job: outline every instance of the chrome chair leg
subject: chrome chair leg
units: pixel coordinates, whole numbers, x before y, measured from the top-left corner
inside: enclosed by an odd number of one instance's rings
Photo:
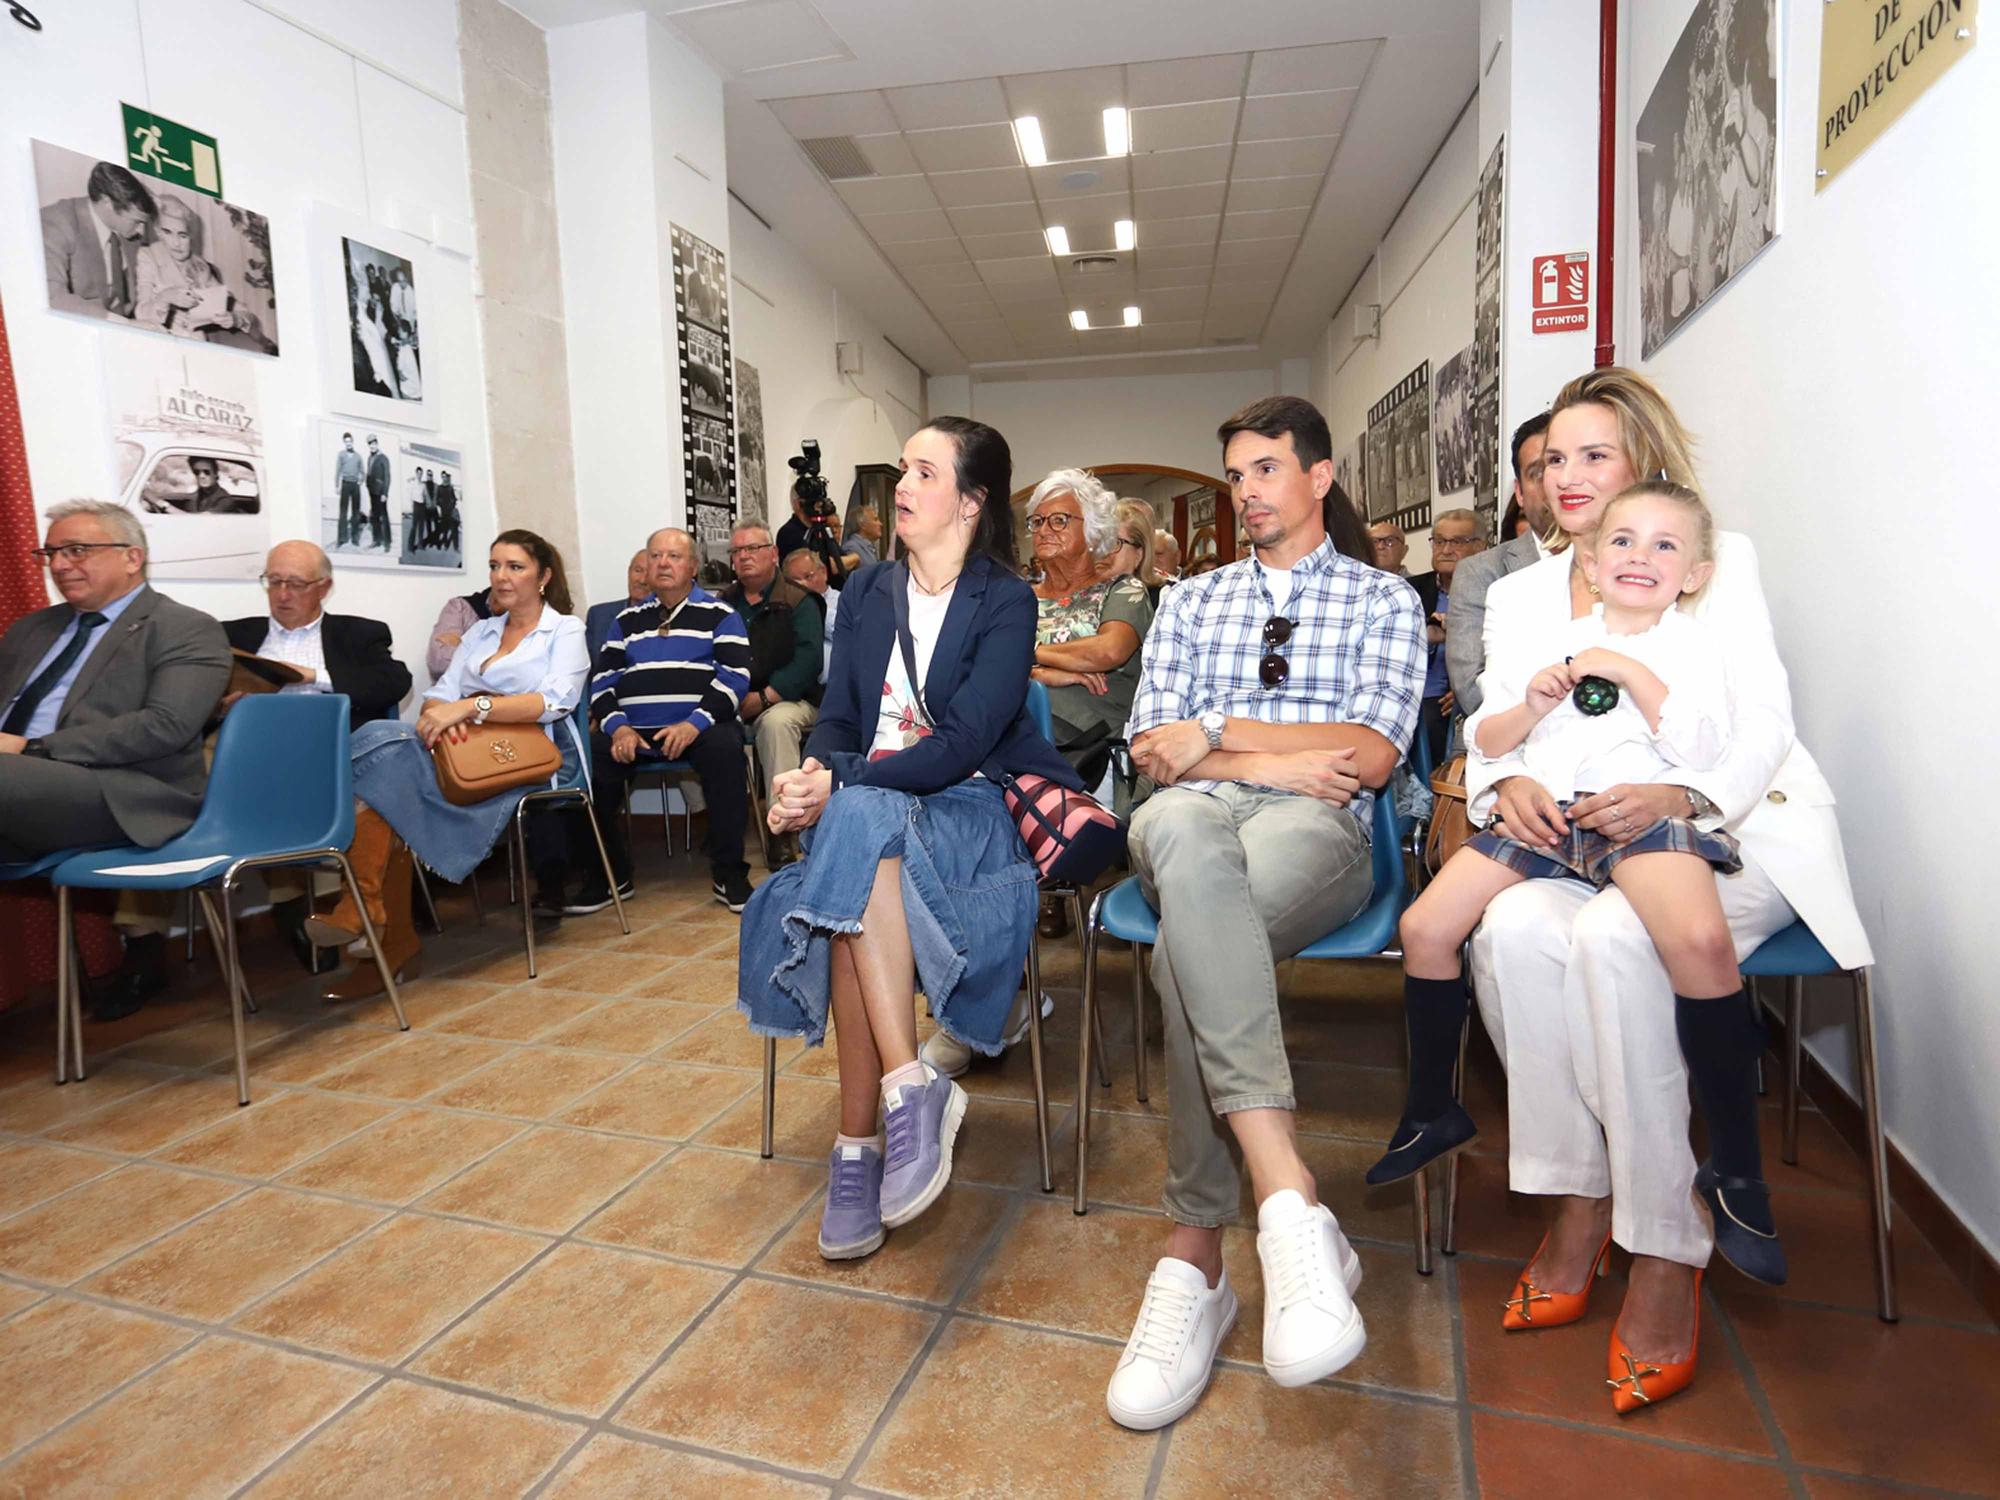
[[[1086,933],[1079,1036],[1079,1053],[1076,1100],[1074,1214],[1087,1214],[1087,1172],[1091,1111],[1092,1043],[1096,1025],[1096,1001],[1097,959],[1100,940],[1099,920],[1104,897],[1101,892],[1092,902]]]
[[[772,869],[772,838],[765,820],[765,811],[760,791],[760,775],[754,744],[745,743],[746,784],[760,847],[767,870]]]
[[[1456,1255],[1455,1238],[1459,1188],[1459,1169],[1461,1153],[1455,1152],[1447,1159],[1444,1170],[1444,1199],[1442,1232],[1439,1247],[1442,1253],[1448,1256]],[[1458,1061],[1454,1079],[1454,1098],[1462,1101],[1466,1071],[1466,1058],[1471,1020],[1469,1014],[1462,1028]]]
[[[370,917],[345,853],[336,851],[335,857],[348,892],[354,900],[361,919],[364,937],[375,962],[400,1030],[407,1031],[410,1027],[401,999],[395,976],[387,962],[380,938]]]
[[[1039,931],[1032,930],[1026,960],[1026,982],[1028,1003],[1031,1068],[1035,1097],[1038,1154],[1043,1192],[1053,1192],[1046,1079],[1044,1068],[1043,1035],[1040,1000],[1041,987],[1040,974]]]
[[[1892,1323],[1899,1320],[1899,1305],[1892,1234],[1892,1207],[1889,1192],[1886,1145],[1879,1100],[1879,1083],[1870,969],[1851,970],[1856,1014],[1856,1049],[1866,1131],[1868,1136],[1870,1182],[1879,1318]]]
[[[221,975],[233,992],[240,992],[246,1009],[252,1014],[257,1013],[257,1008],[239,964],[232,962],[229,945],[225,940],[222,929],[223,920],[210,893],[204,889],[197,888],[195,892],[207,921],[211,943]]]
[[[196,949],[195,933],[196,919],[196,892],[191,888],[188,893],[186,911],[185,961],[191,964],[194,960]]]
[[[527,889],[526,871],[527,867],[524,824],[522,814],[525,801],[516,805],[512,831],[510,862],[510,884],[513,869],[517,867],[522,872],[521,881],[520,903],[528,976],[532,979],[537,977],[537,964],[532,905]]]
[[[770,1159],[774,1153],[775,1079],[776,1071],[776,1038],[767,1036],[764,1040],[763,1065],[762,1127],[760,1157]]]
[[[478,868],[476,866],[468,877],[466,883],[469,890],[474,909],[476,924],[483,927],[486,915],[483,898],[483,893],[480,885]]]
[[[70,887],[56,886],[57,906],[57,1011],[56,1082],[59,1086],[69,1081],[69,1052],[72,1028],[80,1032],[80,1005],[76,1006],[77,1015],[76,1024],[72,1026],[72,1005],[81,986],[81,978],[73,955],[70,936],[72,897]],[[80,1081],[82,1075],[79,1041],[76,1075]]]
[[[1133,970],[1133,1008],[1135,1083],[1137,1100],[1142,1103],[1148,1102],[1148,1072],[1146,1040],[1144,958],[1141,945],[1132,942],[1131,947]]]
[[[1415,1269],[1419,1275],[1430,1276],[1434,1270],[1431,1239],[1430,1180],[1430,1167],[1426,1166],[1418,1171],[1414,1180]]]
[[[1781,1156],[1785,1164],[1796,1165],[1798,1158],[1798,1136],[1803,1044],[1804,976],[1791,976],[1786,979],[1786,1065]]]
[[[434,900],[422,862],[416,859],[413,854],[412,863],[415,890],[421,897],[428,915],[429,924],[434,933],[442,934],[445,929]]]
[[[234,923],[232,882],[225,877],[220,889],[220,915],[211,907],[211,924],[219,924],[222,934],[225,982],[230,994],[236,1077],[239,1107],[250,1104],[247,1065],[247,1043],[244,1014],[245,993],[237,952],[237,935]],[[212,899],[203,891],[204,902]]]
[[[605,877],[623,933],[630,936],[631,930],[616,878],[609,861],[607,849],[594,813],[594,804],[590,798],[583,797],[583,808],[597,848]],[[631,846],[628,841],[628,857]]]

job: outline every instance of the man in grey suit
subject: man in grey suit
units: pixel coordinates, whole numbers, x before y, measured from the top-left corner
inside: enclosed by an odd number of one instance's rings
[[[1450,610],[1446,618],[1445,663],[1457,713],[1469,717],[1483,701],[1478,681],[1484,666],[1483,624],[1487,591],[1496,580],[1538,561],[1544,554],[1539,538],[1548,531],[1552,515],[1543,488],[1542,452],[1550,417],[1542,412],[1517,427],[1512,439],[1513,498],[1518,499],[1531,524],[1527,533],[1469,557],[1458,565],[1450,591]]]
[[[155,199],[130,171],[112,163],[98,162],[88,178],[85,197],[58,200],[41,210],[46,277],[52,309],[131,317],[135,301],[133,253],[159,215]]]
[[[143,530],[131,512],[108,502],[78,500],[54,507],[42,555],[65,602],[23,617],[0,640],[0,861],[22,860],[67,847],[129,843],[155,848],[189,827],[200,807],[207,777],[201,750],[202,732],[228,682],[231,657],[220,622],[153,592],[145,581],[147,549]]]

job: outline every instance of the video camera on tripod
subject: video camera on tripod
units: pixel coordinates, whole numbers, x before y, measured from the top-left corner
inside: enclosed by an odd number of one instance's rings
[[[793,486],[807,530],[806,547],[821,559],[831,578],[838,580],[842,573],[838,538],[833,527],[839,513],[829,496],[828,485],[821,472],[820,446],[816,440],[806,439],[801,441],[801,453],[787,460],[796,477]]]

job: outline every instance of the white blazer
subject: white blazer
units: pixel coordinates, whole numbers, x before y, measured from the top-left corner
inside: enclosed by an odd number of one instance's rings
[[[1716,535],[1716,565],[1710,581],[1692,610],[1731,644],[1732,745],[1712,771],[1688,771],[1683,782],[1716,803],[1725,826],[1833,957],[1846,969],[1872,964],[1872,954],[1854,903],[1830,787],[1806,748],[1794,736],[1788,678],[1777,651],[1753,543],[1743,534],[1723,531]],[[1501,687],[1493,672],[1496,663],[1514,663],[1531,672],[1562,657],[1561,640],[1571,620],[1570,555],[1566,550],[1493,582],[1487,595],[1481,692],[1488,697]],[[1498,781],[1524,772],[1519,753],[1495,760],[1468,757],[1466,772],[1470,814],[1477,823],[1491,815]]]

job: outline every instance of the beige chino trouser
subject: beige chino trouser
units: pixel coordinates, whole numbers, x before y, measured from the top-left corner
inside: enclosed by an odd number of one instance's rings
[[[1221,1115],[1252,1108],[1296,1108],[1279,1012],[1276,964],[1350,919],[1373,891],[1370,850],[1365,826],[1350,810],[1304,796],[1224,783],[1209,792],[1174,786],[1157,792],[1136,813],[1129,833],[1133,866],[1161,922],[1150,969],[1161,999],[1169,1094],[1170,1134],[1164,1209],[1177,1222],[1206,1229],[1232,1222],[1238,1215],[1241,1178],[1233,1136]]]
[[[812,703],[785,700],[764,709],[746,727],[754,742],[763,781],[763,796],[769,800],[772,785],[777,775],[800,768],[804,743],[817,723],[817,709]]]

